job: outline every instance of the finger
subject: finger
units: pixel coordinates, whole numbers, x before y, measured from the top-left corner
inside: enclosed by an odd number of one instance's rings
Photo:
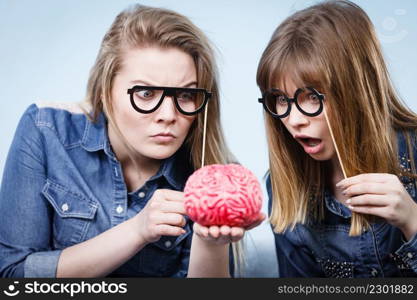
[[[230,226],[228,226],[224,225],[220,227],[220,234],[223,236],[229,236],[231,234],[231,230]]]
[[[164,201],[162,205],[161,206],[161,210],[162,212],[171,213],[176,213],[185,215],[186,214],[186,210],[184,204],[179,202],[169,201]]]
[[[231,235],[232,237],[239,236],[243,235],[243,234],[245,230],[241,227],[232,227],[231,230]]]
[[[345,188],[350,186],[356,184],[364,182],[373,182],[384,183],[390,180],[390,179],[392,175],[391,174],[381,173],[365,173],[367,174],[362,174],[346,178],[342,180],[336,184],[336,187]]]
[[[245,232],[245,230],[241,227],[232,227],[231,230],[231,239],[234,243],[235,242],[241,239],[243,236]]]
[[[260,214],[257,221],[256,221],[247,227],[246,226],[245,230],[249,230],[254,228],[261,224],[264,220],[265,220],[266,216],[264,213],[260,213]]]
[[[350,186],[342,191],[342,194],[348,197],[353,197],[357,195],[368,194],[377,194],[381,195],[386,194],[390,192],[390,188],[388,185],[380,183],[370,182],[365,182],[363,183],[358,183]]]
[[[389,199],[384,195],[368,194],[364,194],[362,195],[356,196],[351,198],[346,201],[347,204],[351,206],[388,206],[390,203]]]
[[[161,195],[162,198],[168,201],[173,201],[183,203],[184,201],[184,193],[182,192],[166,189],[159,189],[161,190],[157,190]]]
[[[209,237],[208,236],[208,232],[209,230],[208,228],[197,223],[194,223],[193,229],[196,234],[201,236],[205,238]]]
[[[172,213],[162,213],[164,214],[160,214],[157,221],[156,220],[156,224],[165,224],[183,227],[184,226],[186,225],[186,221],[184,217],[180,214]]]
[[[209,233],[213,238],[217,238],[219,237],[219,233],[220,231],[218,226],[210,226],[209,229]]]
[[[363,214],[367,214],[377,216],[384,218],[387,218],[387,209],[386,207],[372,206],[357,206],[353,207],[348,207],[350,208],[352,212]]]
[[[157,234],[163,236],[161,235],[172,236],[178,236],[182,234],[185,234],[186,231],[182,228],[181,227],[173,226],[165,224],[158,224],[156,228]]]
[[[259,220],[253,223],[247,227],[245,227],[245,230],[250,230],[260,225],[263,221],[264,220]]]
[[[267,215],[261,212],[258,216],[258,221],[262,221],[261,222],[265,220],[266,216]]]

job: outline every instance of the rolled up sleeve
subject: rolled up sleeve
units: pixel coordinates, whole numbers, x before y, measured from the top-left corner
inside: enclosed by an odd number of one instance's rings
[[[24,268],[24,277],[56,277],[56,272],[59,258],[62,250],[56,250],[52,251],[39,252],[33,253],[26,257]]]

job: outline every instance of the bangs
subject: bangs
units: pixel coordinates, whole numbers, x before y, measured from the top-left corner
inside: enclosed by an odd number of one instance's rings
[[[325,70],[326,68],[320,59],[320,55],[316,54],[313,49],[298,45],[295,47],[289,47],[281,56],[275,58],[275,65],[273,69],[271,69],[271,75],[269,83],[269,88],[277,88],[288,92],[288,84],[293,83],[297,88],[306,87],[312,87],[322,92],[327,89],[328,85],[327,82],[328,82]]]

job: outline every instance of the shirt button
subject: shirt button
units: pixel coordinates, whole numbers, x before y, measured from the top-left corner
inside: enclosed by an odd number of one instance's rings
[[[167,240],[164,244],[166,248],[169,248],[172,244],[172,242],[168,240],[168,242]]]
[[[145,193],[143,192],[139,192],[138,194],[139,198],[144,198],[145,197]]]
[[[408,258],[413,258],[413,254],[410,252],[408,252],[407,255]]]
[[[378,274],[378,272],[374,267],[371,271],[371,275],[374,277],[376,277]]]
[[[120,205],[116,208],[116,212],[119,214],[121,214],[123,211],[124,210],[122,206]]]
[[[63,212],[65,212],[69,210],[69,205],[66,203],[64,203],[61,208]]]

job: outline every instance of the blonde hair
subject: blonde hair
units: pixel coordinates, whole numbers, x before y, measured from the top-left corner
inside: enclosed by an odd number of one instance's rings
[[[213,94],[209,101],[207,116],[207,134],[205,160],[205,164],[224,163],[234,160],[226,146],[220,122],[219,95],[217,68],[215,63],[213,50],[208,40],[201,30],[196,27],[188,18],[170,10],[139,5],[134,5],[119,14],[104,37],[101,46],[96,62],[92,68],[88,82],[86,100],[92,107],[92,119],[97,120],[99,113],[104,112],[108,120],[132,154],[133,150],[121,133],[114,119],[111,97],[111,93],[115,76],[121,67],[123,51],[130,48],[140,48],[154,46],[165,48],[176,48],[190,55],[193,59],[196,67],[198,87],[207,89]],[[202,144],[203,120],[204,114],[198,114],[191,127],[184,143],[191,154],[192,164],[195,169],[201,166],[202,154],[201,156]]]
[[[298,86],[314,86],[325,94],[327,110],[337,145],[348,177],[363,173],[389,173],[400,175],[396,141],[396,131],[400,130],[404,131],[417,129],[417,116],[401,102],[392,85],[374,28],[368,16],[360,7],[349,1],[326,1],[297,12],[285,20],[274,32],[260,60],[257,75],[257,83],[262,92],[273,87],[285,85],[285,78],[290,78]],[[270,171],[273,198],[272,213],[270,219],[276,232],[282,232],[289,227],[293,228],[298,222],[304,223],[311,219],[323,219],[323,193],[325,185],[326,171],[323,162],[316,161],[306,154],[285,128],[281,121],[267,114],[265,118],[269,151]],[[369,216],[353,213],[350,235],[358,235],[374,220]],[[410,148],[410,136],[406,137]]]

